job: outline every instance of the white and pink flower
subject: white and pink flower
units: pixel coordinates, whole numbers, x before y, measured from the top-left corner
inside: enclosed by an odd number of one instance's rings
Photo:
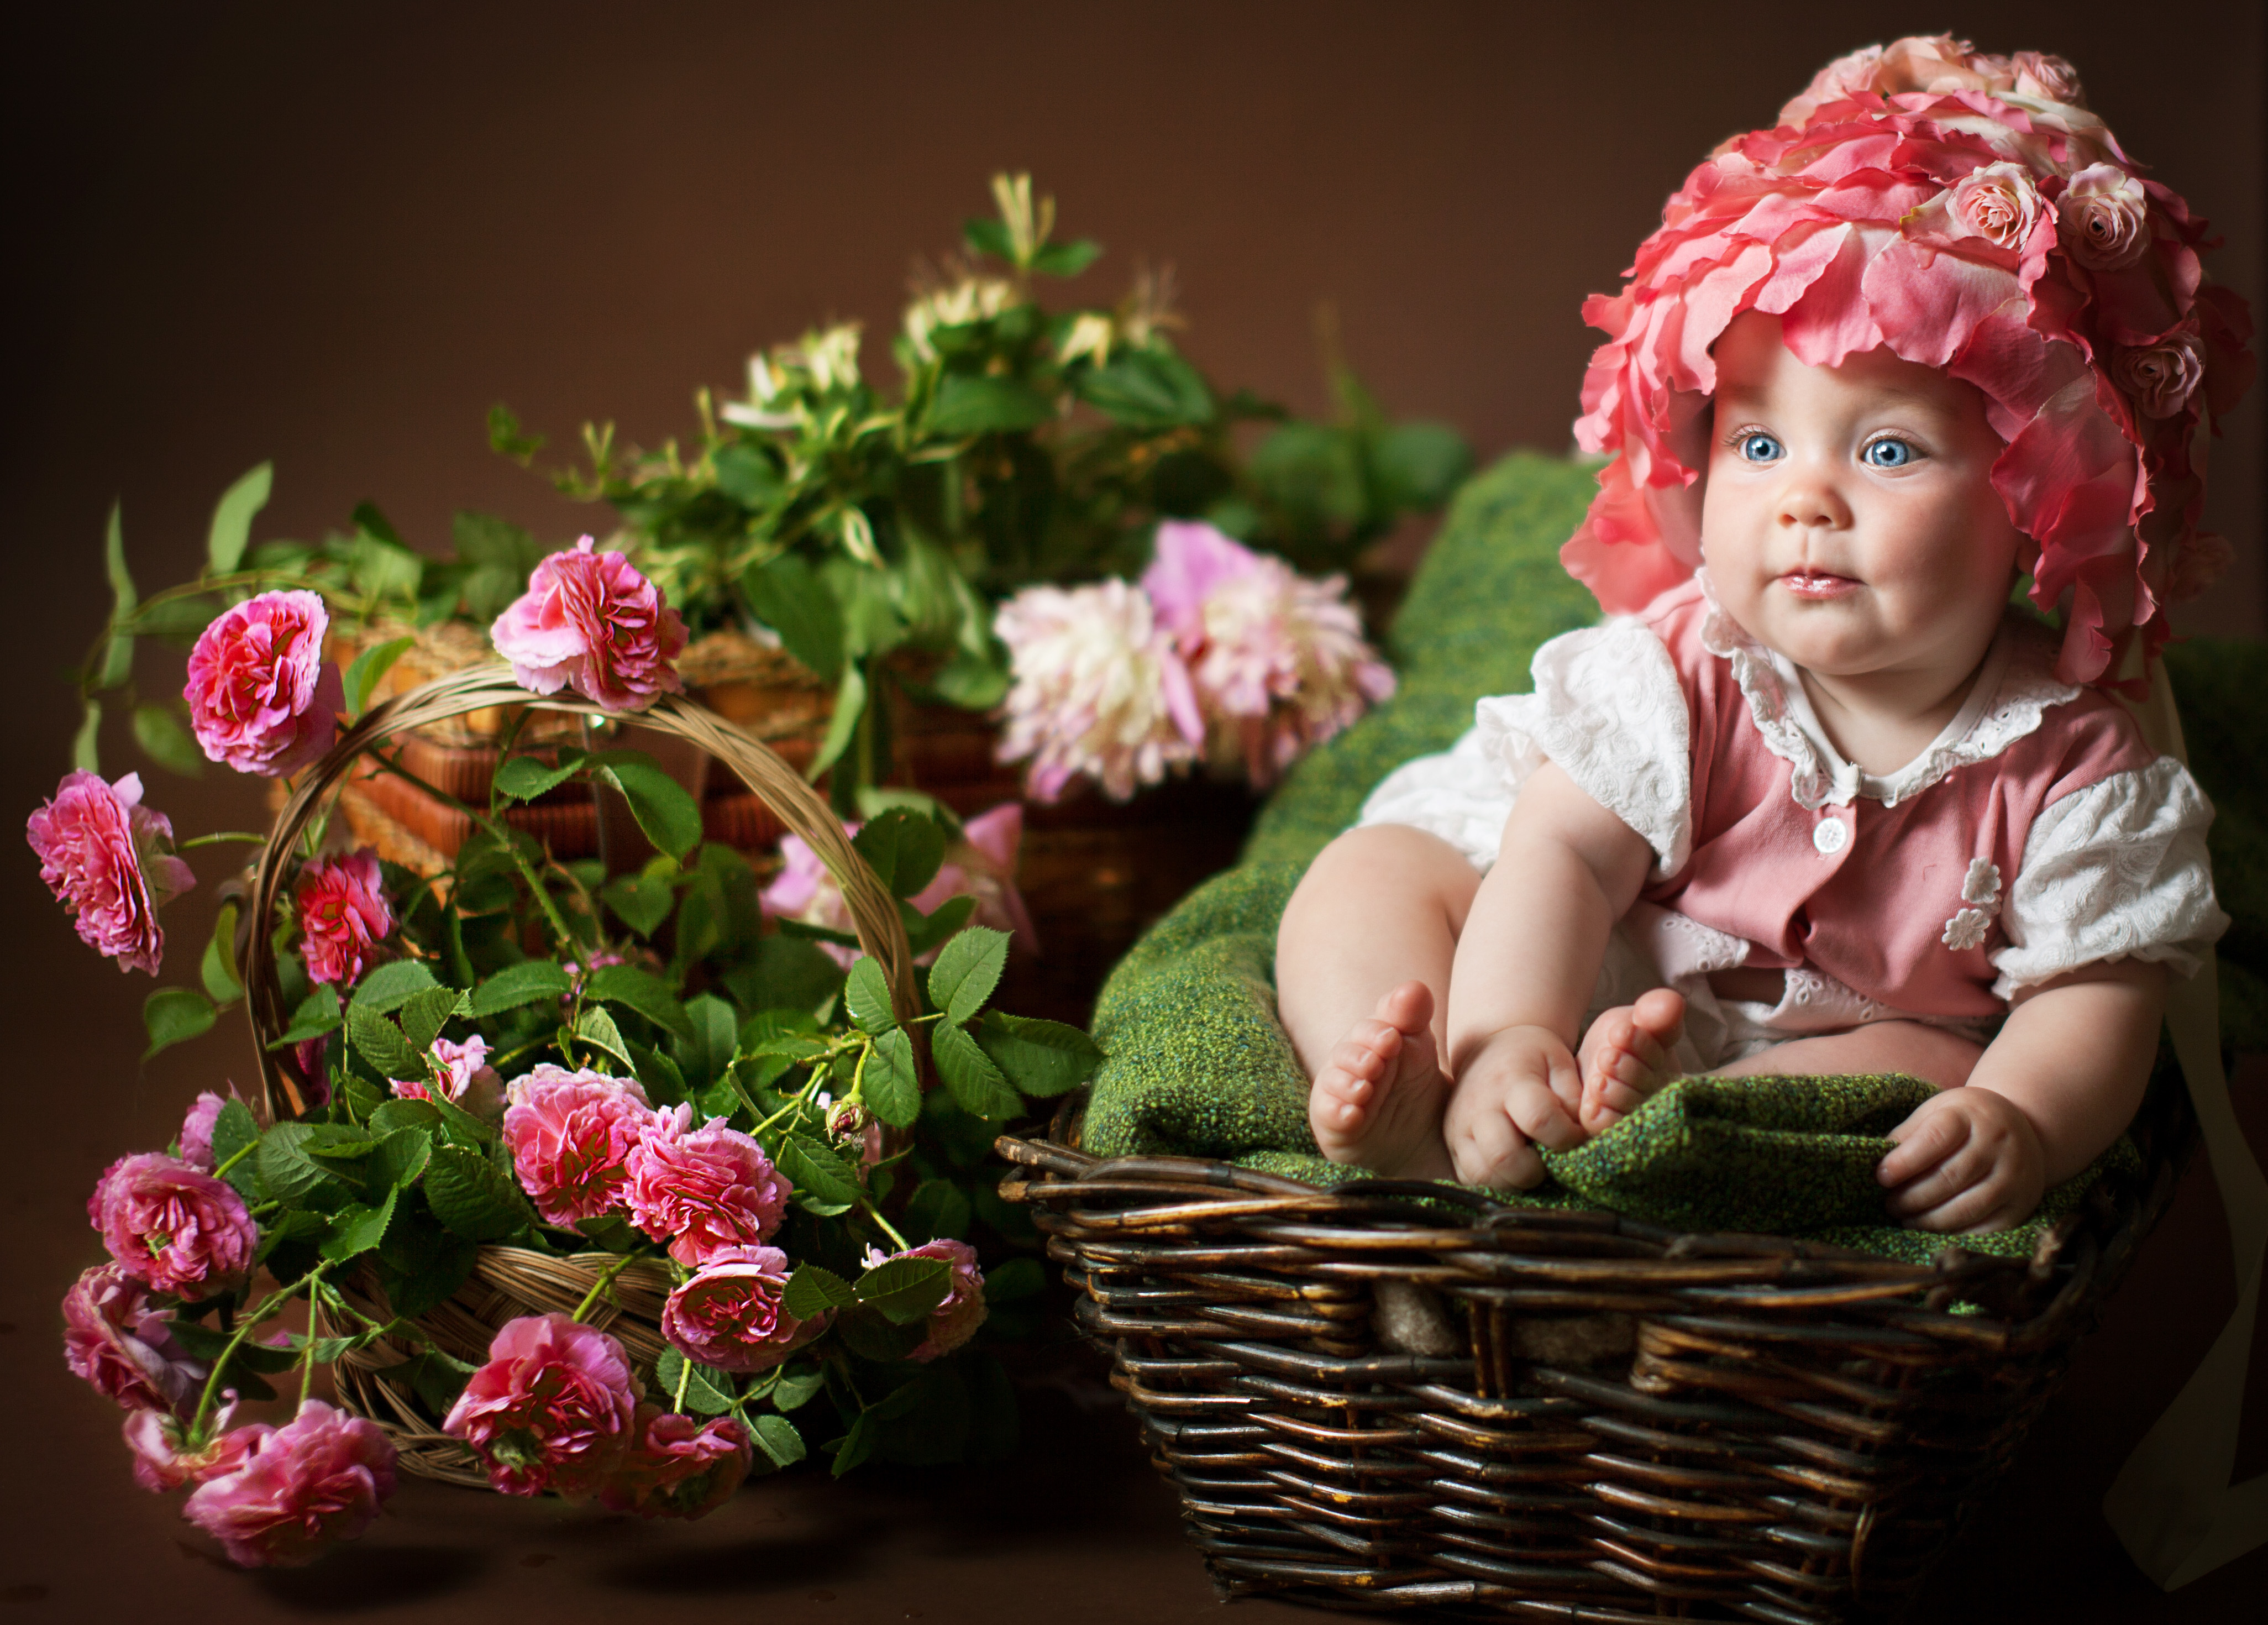
[[[1080,775],[1094,779],[1113,799],[1128,800],[1138,787],[1160,783],[1171,770],[1197,760],[1205,733],[1189,676],[1167,630],[1157,624],[1149,595],[1125,581],[1115,580],[1072,588],[1028,587],[1002,605],[993,628],[1011,654],[1012,683],[1004,705],[1005,734],[997,753],[1003,763],[1027,760],[1027,791],[1036,801],[1053,802]]]

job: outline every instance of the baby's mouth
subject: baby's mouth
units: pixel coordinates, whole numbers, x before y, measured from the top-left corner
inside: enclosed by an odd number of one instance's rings
[[[1778,578],[1778,584],[1800,599],[1820,601],[1837,599],[1856,592],[1861,584],[1855,579],[1808,567],[1788,572]]]

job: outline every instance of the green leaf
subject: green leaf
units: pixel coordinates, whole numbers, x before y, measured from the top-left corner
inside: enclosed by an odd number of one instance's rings
[[[353,1007],[375,1014],[387,1014],[402,1008],[413,996],[440,986],[435,976],[423,962],[407,958],[389,962],[369,971],[355,988],[350,1001]]]
[[[770,1414],[759,1414],[747,1418],[748,1431],[755,1444],[776,1468],[784,1468],[803,1459],[806,1452],[805,1444],[799,1430],[785,1417]]]
[[[750,567],[740,578],[741,589],[757,619],[777,633],[787,652],[825,682],[835,683],[840,678],[844,655],[844,634],[841,609],[829,585],[802,558],[792,554],[784,554],[764,564]]]
[[[1027,1096],[1044,1098],[1061,1095],[1088,1081],[1099,1066],[1103,1053],[1089,1036],[1077,1028],[1052,1021],[1012,1016],[996,1010],[986,1012],[975,1032],[976,1040],[1016,1089]]]
[[[642,967],[628,964],[601,966],[589,974],[585,984],[585,1000],[611,1003],[628,1008],[679,1036],[691,1037],[693,1030],[690,1020],[670,985]]]
[[[782,1294],[781,1308],[798,1320],[809,1320],[830,1310],[846,1308],[858,1301],[854,1288],[839,1276],[817,1265],[799,1265],[791,1274]]]
[[[955,1025],[973,1019],[998,986],[1010,942],[1010,934],[983,927],[969,927],[946,942],[929,971],[928,990],[932,1002]]]
[[[491,1144],[500,1138],[499,1129],[467,1112],[441,1096],[436,1094],[428,1100],[439,1121],[443,1134],[450,1142],[470,1149]]]
[[[453,1144],[435,1147],[423,1181],[424,1197],[436,1219],[453,1232],[470,1241],[497,1241],[525,1229],[531,1217],[517,1184],[480,1152]]]
[[[845,982],[845,1004],[854,1023],[862,1030],[877,1038],[895,1030],[898,1024],[894,1013],[887,980],[878,961],[864,956],[853,962]]]
[[[663,923],[674,905],[675,892],[668,882],[625,874],[608,882],[599,893],[601,899],[622,922],[639,936],[649,937]]]
[[[773,506],[786,487],[779,471],[756,445],[742,440],[719,447],[711,456],[718,489],[744,507],[761,511]]]
[[[1181,357],[1159,350],[1141,350],[1130,352],[1105,366],[1078,374],[1077,388],[1079,396],[1118,423],[1135,429],[1156,431],[1211,421],[1216,408],[1202,376]]]
[[[206,759],[202,750],[170,705],[147,703],[136,706],[132,714],[132,727],[137,742],[152,761],[183,777],[197,778],[202,775]]]
[[[113,621],[122,621],[135,609],[139,597],[124,558],[121,504],[114,501],[107,520],[105,544],[106,570],[114,595]],[[114,633],[110,639],[97,680],[97,687],[114,688],[125,683],[131,676],[134,640],[131,637]]]
[[[854,1355],[877,1364],[887,1365],[904,1361],[926,1337],[926,1325],[919,1322],[900,1326],[873,1310],[860,1307],[840,1315],[835,1323],[835,1334]]]
[[[625,1067],[634,1068],[628,1045],[613,1018],[604,1008],[593,1003],[585,1007],[576,1024],[575,1034],[578,1039],[599,1048],[621,1061]]]
[[[372,1112],[367,1120],[368,1132],[383,1142],[395,1132],[404,1129],[417,1131],[428,1137],[439,1131],[442,1120],[438,1109],[428,1100],[395,1098],[385,1101]]]
[[[402,1006],[398,1016],[405,1041],[422,1062],[446,1024],[467,1001],[467,996],[455,988],[437,986],[412,994]]]
[[[211,1145],[216,1167],[225,1165],[247,1146],[257,1141],[261,1134],[255,1119],[243,1100],[232,1097],[223,1105],[212,1128]],[[248,1187],[257,1186],[256,1157],[248,1157],[235,1165],[226,1178],[243,1194],[254,1193]]]
[[[1005,223],[998,218],[985,218],[965,220],[962,229],[964,241],[973,252],[1013,262],[1013,246]]]
[[[384,1369],[383,1374],[390,1383],[406,1383],[423,1407],[437,1419],[446,1416],[477,1367],[430,1345],[423,1352],[409,1360]],[[399,1314],[423,1313],[453,1294],[453,1289],[433,1298],[430,1279],[420,1287],[421,1307],[415,1311],[403,1309],[404,1295],[399,1291],[390,1294]],[[457,1260],[454,1254],[442,1260],[434,1272],[445,1279]],[[472,1255],[468,1250],[461,1256],[468,1260]]]
[[[558,963],[549,960],[529,960],[505,968],[481,983],[471,995],[469,1015],[477,1020],[534,1003],[566,997],[573,991],[570,974]]]
[[[1035,1259],[1019,1257],[1005,1260],[985,1273],[983,1296],[988,1304],[1005,1304],[1035,1296],[1044,1290],[1047,1277],[1043,1266]]]
[[[656,1363],[655,1397],[675,1400],[682,1382],[684,1412],[701,1416],[722,1415],[733,1408],[738,1384],[731,1375],[716,1368],[688,1360],[674,1348],[666,1348]]]
[[[942,944],[966,926],[975,909],[977,899],[967,894],[946,899],[932,913],[924,917],[909,903],[900,900],[901,917],[908,935],[909,950],[917,957]]]
[[[1033,255],[1030,268],[1033,271],[1064,278],[1077,277],[1102,253],[1101,246],[1092,240],[1081,239],[1068,242],[1046,244]]]
[[[416,638],[405,636],[365,648],[352,661],[345,673],[343,684],[347,715],[350,720],[358,718],[370,704],[370,697],[386,674],[405,652],[415,646]]]
[[[935,876],[945,855],[946,844],[943,833],[932,820],[900,809],[890,809],[868,820],[853,839],[853,846],[867,862],[887,890],[900,897],[910,897],[922,890]]]
[[[608,751],[592,757],[608,782],[622,794],[637,824],[658,849],[681,861],[700,844],[703,833],[701,812],[692,795],[650,757],[637,751]]]
[[[939,1074],[955,1102],[973,1115],[991,1121],[1007,1120],[1022,1114],[1023,1100],[1006,1082],[1002,1075],[963,1028],[941,1024],[932,1035],[933,1053]]]
[[[736,1045],[739,1018],[733,1007],[713,994],[703,994],[687,1002],[684,1007],[692,1031],[678,1046],[678,1054],[689,1086],[697,1089],[718,1080],[731,1062]]]
[[[326,1142],[325,1126],[296,1121],[275,1124],[261,1138],[256,1157],[263,1182],[271,1198],[292,1206],[312,1205],[309,1200],[328,1190],[334,1194],[342,1190],[335,1177],[335,1171],[316,1162],[309,1153],[309,1145]]]
[[[513,800],[530,801],[558,787],[584,768],[584,752],[572,747],[561,748],[556,764],[547,764],[537,757],[524,755],[511,757],[497,768],[493,782],[497,793]]]
[[[266,1046],[271,1050],[284,1048],[335,1030],[342,1023],[341,1006],[335,988],[328,984],[316,987],[294,1010],[287,1032]]]
[[[924,1180],[907,1204],[899,1222],[902,1231],[918,1244],[940,1237],[965,1239],[973,1215],[968,1197],[949,1179]]]
[[[268,504],[272,490],[273,463],[262,462],[239,478],[221,497],[213,513],[208,535],[207,572],[216,577],[236,572],[246,550],[252,520]]]
[[[427,1167],[433,1147],[431,1128],[406,1126],[394,1127],[380,1137],[365,1169],[372,1188],[404,1188],[415,1184]],[[375,1131],[379,1118],[373,1113],[372,1126]],[[414,1101],[387,1104],[421,1104]]]
[[[393,1218],[399,1191],[389,1185],[381,1200],[374,1205],[350,1203],[335,1215],[319,1249],[324,1258],[336,1263],[343,1263],[379,1246]]]
[[[144,1007],[144,1021],[151,1043],[141,1058],[144,1062],[166,1048],[202,1034],[215,1024],[218,1014],[213,1001],[197,990],[183,987],[160,987],[149,994]]]
[[[362,1005],[350,1005],[345,1015],[346,1038],[351,1050],[382,1078],[412,1081],[423,1078],[427,1070],[420,1055],[409,1046],[401,1030],[394,1022]]]
[[[681,1069],[666,1053],[631,1044],[633,1069],[637,1081],[644,1086],[652,1103],[658,1107],[675,1104],[686,1100],[689,1092]]]
[[[860,1303],[876,1310],[895,1325],[909,1325],[924,1318],[944,1301],[951,1288],[951,1267],[945,1259],[902,1256],[890,1259],[863,1273],[854,1286]]]
[[[782,1413],[791,1413],[799,1408],[823,1390],[826,1379],[824,1370],[798,1363],[782,1368],[770,1392],[771,1403]],[[843,1283],[846,1294],[850,1291],[847,1283]]]
[[[828,1217],[843,1213],[859,1203],[864,1193],[855,1175],[828,1146],[805,1134],[790,1134],[781,1145],[777,1163],[779,1171],[793,1187],[796,1204],[820,1216]]]
[[[382,516],[367,503],[356,509],[357,522],[363,527],[353,540],[348,564],[350,582],[361,592],[373,598],[415,599],[422,580],[424,558],[401,544]],[[383,533],[372,529],[372,525],[385,527]]]
[[[1403,511],[1432,509],[1444,504],[1470,470],[1473,454],[1462,436],[1448,425],[1414,422],[1397,425],[1381,433],[1372,447],[1371,457],[1378,499],[1388,513],[1376,516],[1383,519]]]
[[[805,772],[806,781],[815,783],[843,755],[851,742],[867,703],[867,684],[863,672],[856,662],[843,664],[828,728],[820,748]]]
[[[90,696],[84,700],[82,724],[72,740],[71,760],[73,767],[78,771],[99,772],[99,737],[102,710],[100,703]]]
[[[863,1076],[863,1094],[867,1104],[882,1122],[896,1128],[910,1126],[921,1113],[921,1095],[909,1038],[902,1029],[884,1034],[876,1040]]]
[[[234,959],[234,937],[239,905],[232,900],[220,908],[201,962],[201,979],[208,996],[217,1004],[229,1004],[242,996],[243,989]]]
[[[995,432],[1011,432],[1034,428],[1052,417],[1054,410],[1047,398],[1026,384],[1012,378],[950,373],[942,378],[928,413],[927,430],[935,436],[950,439]]]

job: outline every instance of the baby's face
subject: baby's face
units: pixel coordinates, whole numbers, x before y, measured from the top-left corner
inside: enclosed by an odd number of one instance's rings
[[[1719,378],[1703,506],[1702,548],[1722,605],[1751,635],[1805,668],[1831,677],[1908,674],[1921,683],[1961,681],[1979,661],[1997,629],[2023,543],[1988,476],[2004,445],[1988,425],[1981,395],[1974,387],[1879,349],[1833,368],[1807,366],[1783,345],[1778,318],[1753,312],[1739,316],[1713,347]]]

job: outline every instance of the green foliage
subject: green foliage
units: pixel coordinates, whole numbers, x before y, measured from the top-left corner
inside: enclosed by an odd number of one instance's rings
[[[215,1002],[202,992],[184,987],[160,987],[148,995],[144,1006],[144,1022],[151,1043],[142,1057],[145,1062],[161,1051],[208,1031],[218,1018]]]

